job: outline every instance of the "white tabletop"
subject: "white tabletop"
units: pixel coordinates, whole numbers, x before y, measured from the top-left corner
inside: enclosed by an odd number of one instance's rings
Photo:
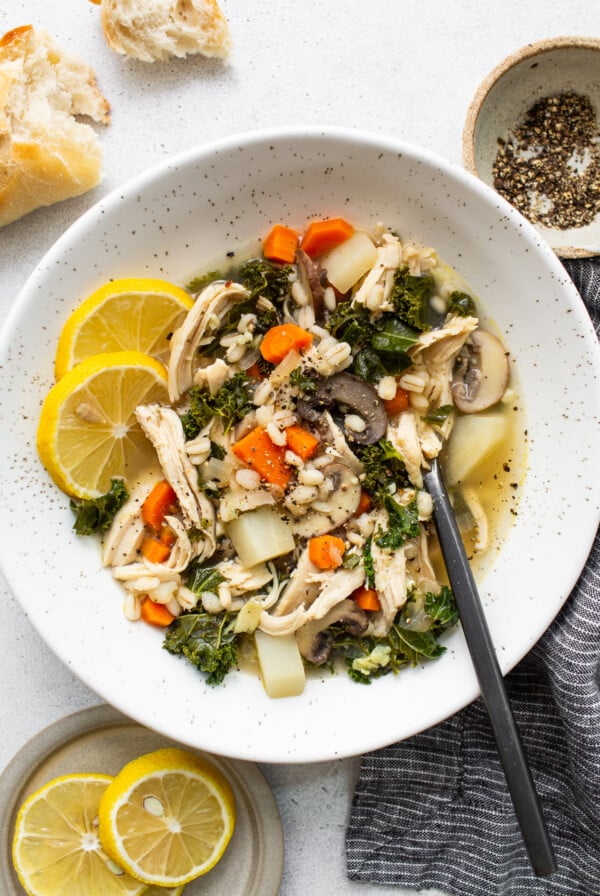
[[[106,151],[102,185],[82,197],[38,211],[0,230],[0,321],[4,317],[35,265],[68,225],[98,199],[134,174],[183,149],[240,131],[285,124],[330,124],[359,127],[400,137],[461,163],[461,133],[468,105],[480,81],[503,58],[525,44],[558,35],[598,35],[597,4],[584,0],[524,4],[519,0],[492,3],[487,0],[379,0],[369,3],[357,0],[220,0],[232,30],[233,51],[228,65],[195,58],[151,65],[123,59],[108,49],[101,32],[99,8],[85,0],[4,0],[0,7],[0,33],[28,23],[45,27],[65,49],[78,53],[94,67],[102,90],[112,104],[112,124],[99,132]],[[348,882],[345,869],[344,836],[358,759],[313,765],[261,766],[278,799],[287,850],[281,896],[398,893],[398,888]],[[0,770],[26,741],[46,725],[71,712],[100,702],[44,645],[1,579],[3,608],[0,641]]]

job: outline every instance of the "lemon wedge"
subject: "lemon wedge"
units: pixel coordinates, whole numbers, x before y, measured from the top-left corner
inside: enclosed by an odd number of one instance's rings
[[[66,896],[89,896],[94,893],[106,896],[136,896],[146,891],[146,886],[117,867],[101,848],[98,836],[98,807],[102,795],[113,780],[110,776],[99,774],[72,774],[53,779],[30,796],[21,807],[17,816],[13,841],[13,863],[24,890],[31,896]]]
[[[147,439],[133,412],[138,405],[167,402],[167,372],[158,361],[140,352],[129,351],[95,355],[78,364],[54,385],[43,402],[37,433],[37,449],[42,462],[57,485],[68,494],[81,498],[97,497],[109,491],[112,478],[121,476],[132,480],[151,465],[155,457],[154,448]]]
[[[193,300],[184,290],[166,281],[152,278],[125,278],[108,282],[90,295],[69,317],[60,335],[55,360],[55,373],[57,381],[69,370],[86,358],[96,354],[128,350],[140,351],[166,363],[169,352],[169,337],[181,323],[193,305]]]
[[[180,886],[208,872],[221,858],[231,838],[235,824],[235,798],[230,786],[218,769],[201,757],[176,748],[166,748],[135,759],[123,768],[103,794],[99,809],[99,833],[101,842],[108,855],[132,876],[146,883],[164,887]]]

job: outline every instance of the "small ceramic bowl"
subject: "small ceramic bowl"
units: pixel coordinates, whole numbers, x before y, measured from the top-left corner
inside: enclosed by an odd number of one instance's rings
[[[571,92],[589,98],[596,113],[595,135],[598,141],[595,145],[596,176],[600,180],[600,39],[584,37],[556,37],[527,45],[504,60],[487,76],[478,89],[469,107],[463,134],[463,159],[466,169],[495,189],[493,167],[500,147],[499,140],[507,141],[524,120],[528,112],[536,102],[545,98]],[[578,226],[562,227],[554,226],[534,220],[534,216],[520,208],[560,257],[583,257],[600,254],[600,210],[591,222]],[[511,201],[505,189],[503,196]],[[600,190],[600,183],[596,182],[595,189]]]

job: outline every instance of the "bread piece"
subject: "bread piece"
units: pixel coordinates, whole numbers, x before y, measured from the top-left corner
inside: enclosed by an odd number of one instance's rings
[[[101,0],[101,16],[104,35],[110,47],[117,52],[146,62],[163,61],[173,56],[180,57],[199,53],[209,57],[227,58],[231,44],[228,24],[216,0]]]
[[[77,120],[77,116],[86,116],[98,122],[108,123],[110,107],[97,86],[94,74],[90,67],[77,58],[61,52],[47,33],[27,25],[8,32],[0,40],[0,226],[6,225],[37,208],[79,195],[97,185],[101,175],[102,151],[97,135],[91,126]]]

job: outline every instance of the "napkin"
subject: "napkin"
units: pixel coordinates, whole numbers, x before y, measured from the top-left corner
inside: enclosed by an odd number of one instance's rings
[[[351,879],[419,889],[436,888],[456,896],[598,896],[600,889],[600,542],[598,533],[587,564],[565,606],[541,640],[506,678],[507,689],[532,772],[557,859],[558,873],[544,878],[534,877],[520,833],[481,698],[445,722],[408,740],[362,757],[346,837],[347,872]],[[600,326],[600,257],[564,262],[587,307],[598,333]]]

